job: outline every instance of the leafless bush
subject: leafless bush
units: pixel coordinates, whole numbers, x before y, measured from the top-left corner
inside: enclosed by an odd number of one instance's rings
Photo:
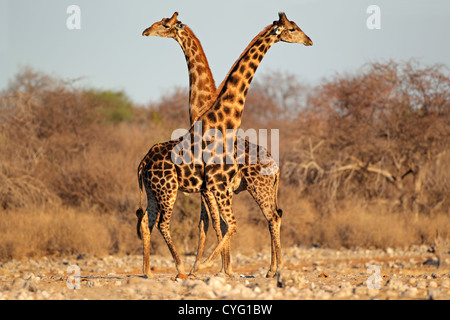
[[[417,202],[419,195],[427,193],[422,182],[425,176],[437,176],[431,170],[440,170],[438,176],[446,177],[447,173],[443,166],[437,167],[435,163],[448,160],[446,153],[450,145],[450,77],[447,69],[442,66],[424,67],[414,61],[404,63],[374,63],[366,66],[356,75],[337,76],[317,87],[308,102],[309,111],[302,114],[303,119],[300,123],[307,126],[298,130],[302,133],[296,151],[287,155],[283,168],[291,182],[302,186],[303,190],[312,189],[311,193],[326,195],[326,199],[335,204],[337,200],[355,197],[368,201],[375,199],[391,200],[391,209],[414,210],[421,208],[437,208],[448,213],[448,194],[437,192],[438,197],[421,197],[426,204]],[[445,177],[438,188],[447,190]]]
[[[272,71],[269,73],[262,74],[253,81],[246,100],[244,115],[242,121],[242,127],[247,128],[278,128],[284,126],[299,115],[306,107],[307,98],[310,91],[310,86],[300,81],[294,74],[288,72]]]
[[[113,210],[130,201],[123,199],[125,193],[117,197],[123,190],[121,186],[129,186],[140,157],[136,149],[145,155],[145,150],[151,142],[144,137],[147,132],[132,129],[129,125],[106,121],[104,117],[104,106],[99,110],[99,100],[93,100],[93,93],[74,88],[69,84],[25,68],[24,73],[19,73],[7,92],[0,97],[1,123],[0,136],[0,205],[5,209],[54,203],[70,206]],[[131,133],[144,136],[131,139],[124,138]],[[142,144],[142,148],[138,148],[133,144],[126,144],[133,140]],[[134,154],[126,153],[127,149],[133,149]],[[130,176],[122,173],[129,172]]]
[[[160,118],[161,122],[166,126],[172,127],[173,129],[178,128],[190,128],[189,113],[189,101],[188,90],[185,88],[175,87],[175,88],[162,97],[159,101],[155,102],[150,105],[150,109],[157,113]]]

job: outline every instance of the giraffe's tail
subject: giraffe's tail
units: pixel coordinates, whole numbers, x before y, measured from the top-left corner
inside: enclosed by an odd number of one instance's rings
[[[278,192],[280,177],[280,170],[278,169],[277,173],[275,176],[274,188],[275,194],[275,206],[277,213],[280,218],[282,217],[282,213],[283,213],[281,209],[279,208],[278,203]]]
[[[143,196],[143,177],[142,173],[145,166],[145,157],[141,162],[138,168],[138,180],[140,192],[140,203],[139,207],[136,212],[136,215],[138,219],[137,226],[137,233],[138,237],[142,240],[141,227],[141,223],[144,216],[144,212],[142,208]]]

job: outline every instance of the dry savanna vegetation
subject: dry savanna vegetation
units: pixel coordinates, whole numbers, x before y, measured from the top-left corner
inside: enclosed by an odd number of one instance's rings
[[[450,74],[446,66],[422,64],[416,61],[402,62],[389,61],[366,64],[353,74],[337,74],[314,85],[303,83],[292,74],[277,72],[257,76],[249,92],[242,123],[243,129],[280,129],[280,156],[281,178],[278,201],[283,211],[282,246],[315,244],[332,248],[377,247],[406,247],[413,244],[432,244],[438,231],[439,237],[450,238]],[[29,68],[23,68],[0,95],[0,261],[45,255],[84,254],[99,255],[141,253],[141,244],[136,235],[136,209],[140,200],[136,171],[140,160],[154,143],[169,140],[173,129],[189,127],[187,88],[174,88],[160,99],[145,106],[136,105],[122,92],[80,88],[77,82],[58,79]],[[232,241],[233,250],[245,253],[270,250],[270,240],[266,222],[252,198],[245,191],[232,199],[238,222],[238,230]],[[193,253],[197,245],[200,198],[198,194],[186,195],[179,193],[170,229],[180,253]],[[159,254],[170,255],[161,236],[153,236],[151,249]],[[210,229],[207,246],[215,244],[214,231]]]

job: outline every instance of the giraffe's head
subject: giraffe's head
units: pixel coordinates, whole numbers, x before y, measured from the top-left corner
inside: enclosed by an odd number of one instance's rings
[[[297,26],[295,22],[288,20],[284,12],[279,12],[279,20],[273,22],[273,26],[272,33],[274,35],[278,35],[280,41],[295,43],[300,43],[306,46],[312,46],[313,44],[312,40]]]
[[[142,36],[154,36],[175,38],[177,35],[177,27],[182,26],[181,22],[177,20],[178,12],[175,12],[171,18],[164,18],[160,21],[155,23],[148,28],[143,31]]]

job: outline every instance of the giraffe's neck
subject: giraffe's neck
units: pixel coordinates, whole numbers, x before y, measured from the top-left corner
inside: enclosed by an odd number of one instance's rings
[[[240,126],[245,102],[249,87],[257,68],[268,50],[273,44],[279,41],[279,37],[271,34],[272,24],[257,35],[250,43],[232,67],[228,75],[224,80],[218,90],[219,93],[216,100],[210,105],[202,110],[199,114],[196,120],[203,122],[203,129],[213,128],[217,128],[224,132],[228,129],[232,129],[237,130]]]
[[[216,86],[207,59],[200,42],[191,29],[185,26],[181,31],[179,35],[175,40],[179,43],[184,53],[188,68],[189,76],[189,112],[191,125],[193,124],[193,120],[197,117],[202,108],[211,104],[214,100],[216,93]]]

